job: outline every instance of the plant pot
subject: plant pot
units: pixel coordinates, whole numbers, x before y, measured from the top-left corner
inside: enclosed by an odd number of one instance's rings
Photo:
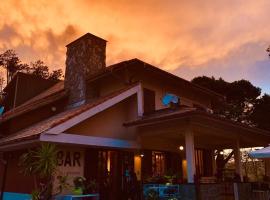
[[[80,188],[74,188],[73,190],[73,194],[76,195],[82,195],[83,193],[83,189],[79,187]]]

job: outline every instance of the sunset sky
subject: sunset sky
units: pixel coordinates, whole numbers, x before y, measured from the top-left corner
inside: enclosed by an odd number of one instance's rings
[[[44,60],[52,68],[64,68],[66,50],[65,45],[85,33],[90,32],[107,40],[107,65],[136,57],[179,76],[189,80],[196,76],[203,75],[221,77],[228,81],[232,81],[244,78],[249,80],[257,86],[263,88],[263,92],[270,93],[270,61],[265,50],[270,43],[270,0],[264,0],[143,0],[34,0],[30,1],[24,0],[0,0],[0,53],[8,49],[15,49],[24,62],[34,61],[38,59]]]

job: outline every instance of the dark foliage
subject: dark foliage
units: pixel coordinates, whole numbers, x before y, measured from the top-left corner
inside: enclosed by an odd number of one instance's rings
[[[53,70],[50,74],[48,79],[52,80],[56,80],[54,81],[61,79],[63,77],[63,73],[62,69],[57,69],[59,70]]]
[[[270,96],[265,94],[264,96],[260,97],[261,93],[261,89],[252,85],[249,81],[245,80],[235,81],[231,83],[227,82],[222,79],[216,79],[213,77],[208,77],[205,76],[201,77],[197,77],[192,80],[192,82],[221,94],[226,97],[226,102],[220,110],[213,111],[217,114],[232,120],[247,124],[252,126],[256,126],[263,129],[270,130]]]
[[[21,62],[20,58],[18,56],[14,50],[8,50],[1,54],[0,55],[0,67],[2,67],[6,69],[7,74],[6,79],[6,83],[9,83],[16,73],[17,72],[22,72],[35,75],[42,78],[46,79],[55,80],[55,81],[59,80],[64,77],[63,76],[63,71],[60,69],[51,71],[50,73],[49,68],[43,61],[39,60],[30,63],[30,65]]]
[[[254,105],[254,109],[251,115],[250,114],[250,119],[260,128],[268,130],[270,130],[270,96],[266,94],[259,99],[258,98]]]
[[[21,71],[27,68],[29,66],[26,64],[22,64],[21,61],[14,50],[8,50],[1,54],[0,55],[0,66],[1,66],[6,69],[7,73],[7,75],[6,79],[7,83],[11,80],[16,73],[17,71]]]
[[[29,68],[28,73],[32,74],[44,79],[55,80],[55,81],[59,80],[63,77],[63,73],[62,69],[54,70],[50,73],[49,71],[49,67],[42,61],[41,60],[37,60],[37,61],[31,63]]]
[[[249,124],[253,124],[250,120],[249,116],[253,109],[253,105],[257,100],[261,93],[261,89],[252,85],[249,81],[245,80],[241,80],[230,83],[223,80],[222,78],[216,79],[213,77],[208,77],[204,76],[202,77],[197,77],[192,80],[192,82],[199,85],[207,88],[225,96],[226,98],[226,104],[222,106],[221,110],[215,110],[216,114],[218,114],[230,119],[236,121]]]
[[[31,63],[30,66],[31,66],[30,69],[30,73],[36,76],[46,79],[48,79],[50,74],[49,73],[49,68],[43,61],[39,60],[36,61]]]

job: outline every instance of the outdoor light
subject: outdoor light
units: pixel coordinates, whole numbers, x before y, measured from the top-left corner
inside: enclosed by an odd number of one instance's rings
[[[221,150],[220,155],[223,155],[225,153],[222,151]]]
[[[140,153],[140,157],[144,157],[144,156],[143,152],[141,155]]]
[[[179,146],[179,150],[182,151],[184,150],[184,147],[183,146]]]

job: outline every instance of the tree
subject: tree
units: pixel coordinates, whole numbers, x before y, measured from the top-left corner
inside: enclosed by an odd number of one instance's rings
[[[37,60],[37,61],[31,63],[27,73],[32,74],[41,78],[45,79],[52,80],[56,81],[62,78],[63,77],[63,73],[62,69],[54,70],[50,73],[49,71],[49,67],[42,61],[41,60]]]
[[[268,130],[270,130],[270,95],[264,94],[261,98],[256,100],[253,111],[250,116],[250,119],[255,123],[257,127]]]
[[[35,178],[36,188],[32,193],[32,198],[36,200],[49,200],[52,198],[53,180],[53,176],[56,171],[57,167],[57,154],[58,150],[54,144],[45,143],[38,147],[39,148],[33,150],[29,150],[28,152],[23,154],[20,158],[20,164],[19,164],[22,168],[22,172],[26,175],[33,175]],[[45,183],[40,182],[37,186],[37,180],[45,180]]]
[[[0,72],[0,106],[3,99],[3,95],[4,91],[3,93],[4,86],[4,82],[5,82],[4,78]]]
[[[0,67],[3,67],[6,71],[6,84],[8,84],[17,72],[20,71],[28,74],[32,74],[44,79],[55,80],[55,81],[59,80],[63,77],[63,73],[62,69],[54,70],[50,73],[49,68],[43,61],[39,60],[30,63],[30,67],[27,63],[22,63],[15,51],[10,49],[11,50],[6,50],[4,53],[0,54]]]
[[[38,60],[34,62],[31,62],[30,67],[30,73],[41,78],[48,79],[50,75],[49,72],[49,68],[43,61],[39,60]]]
[[[249,81],[245,80],[241,80],[230,83],[223,80],[222,78],[216,79],[213,77],[209,77],[204,76],[200,77],[196,77],[191,81],[196,84],[204,87],[221,94],[226,97],[226,104],[222,106],[222,109],[214,111],[218,114],[226,117],[232,120],[244,123],[251,124],[248,116],[249,116],[252,111],[254,103],[256,102],[261,93],[261,89],[252,85]]]
[[[0,66],[1,66],[6,69],[7,75],[6,80],[8,84],[13,77],[17,71],[21,71],[27,68],[28,65],[24,64],[22,64],[19,58],[14,50],[8,50],[1,54],[0,55]]]
[[[270,46],[265,50],[268,52],[268,56],[270,57]]]
[[[50,74],[48,79],[50,80],[54,80],[55,81],[59,80],[63,77],[63,73],[62,69],[57,69],[59,70],[53,70]]]

